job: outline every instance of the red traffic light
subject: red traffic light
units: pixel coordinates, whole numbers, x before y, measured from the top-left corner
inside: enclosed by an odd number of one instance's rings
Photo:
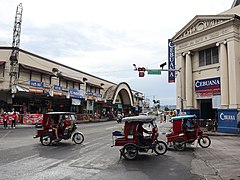
[[[145,67],[138,67],[138,71],[144,71],[142,72],[146,71],[146,68]]]
[[[145,75],[145,73],[140,71],[139,73],[139,77],[144,77]]]

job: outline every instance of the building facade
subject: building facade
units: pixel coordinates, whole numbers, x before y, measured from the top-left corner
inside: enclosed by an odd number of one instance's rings
[[[120,111],[128,115],[129,111],[137,113],[141,110],[143,97],[142,93],[131,89],[129,85],[125,82],[117,84],[64,65],[21,49],[19,51],[17,78],[16,82],[14,85],[14,93],[10,84],[10,75],[11,67],[10,60],[10,55],[13,49],[10,47],[0,47],[0,106],[6,110],[8,110],[13,107],[21,113],[44,113],[50,111],[72,111],[81,114],[99,114]]]
[[[218,132],[232,132],[237,133],[239,129],[240,88],[240,36],[239,32],[240,28],[240,7],[238,1],[234,1],[232,8],[222,13],[215,15],[197,15],[177,33],[172,39],[175,45],[176,65],[176,69],[181,70],[177,74],[177,108],[180,109],[181,105],[180,101],[183,100],[184,111],[188,114],[196,114],[199,118],[206,119],[216,119],[218,123]]]

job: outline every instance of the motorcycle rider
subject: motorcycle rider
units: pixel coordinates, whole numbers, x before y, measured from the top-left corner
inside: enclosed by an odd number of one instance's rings
[[[53,116],[53,122],[52,129],[54,130],[56,138],[56,141],[59,141],[58,131],[60,124],[60,120],[61,116]]]
[[[143,133],[151,134],[152,132],[149,131],[144,128],[143,127],[143,122],[140,122],[137,127],[137,132],[140,145],[147,145],[145,140],[144,137]]]

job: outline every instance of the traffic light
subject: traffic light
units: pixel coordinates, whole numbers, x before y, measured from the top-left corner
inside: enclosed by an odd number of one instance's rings
[[[145,75],[146,68],[144,67],[138,67],[138,69],[137,69],[139,72],[139,77],[144,77]]]
[[[145,67],[138,67],[138,71],[144,71],[142,72],[146,71],[146,68]]]
[[[139,71],[139,77],[144,77],[145,75],[145,73],[141,71]]]

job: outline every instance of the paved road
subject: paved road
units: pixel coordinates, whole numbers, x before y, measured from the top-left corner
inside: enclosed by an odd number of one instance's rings
[[[205,161],[206,158],[210,159],[214,155],[215,147],[218,148],[221,143],[228,143],[233,140],[227,139],[223,142],[220,137],[214,137],[213,142],[213,146],[207,150],[196,147],[188,148],[185,152],[168,151],[164,156],[157,156],[151,153],[142,155],[137,159],[133,161],[128,161],[119,158],[119,152],[117,147],[111,147],[112,142],[111,135],[112,131],[121,129],[122,125],[115,122],[103,122],[99,123],[80,124],[79,129],[85,134],[85,142],[81,145],[76,145],[70,141],[64,141],[56,145],[46,147],[42,146],[38,140],[32,138],[35,134],[36,128],[18,128],[9,130],[0,129],[0,164],[1,174],[0,179],[21,179],[25,180],[53,179],[91,179],[95,180],[102,179],[122,179],[126,180],[137,179],[151,180],[160,179],[177,179],[181,180],[196,179],[203,179],[211,177],[218,178],[222,177],[222,171],[213,175],[209,168],[203,172],[198,166],[204,168],[206,163],[214,163],[214,161]],[[211,166],[214,170],[219,168],[219,166]],[[168,130],[168,128],[161,128],[162,131]],[[208,152],[209,157],[203,152]],[[239,159],[235,161],[239,163]],[[235,137],[227,137],[230,138],[237,138]],[[234,167],[240,167],[236,165]]]

